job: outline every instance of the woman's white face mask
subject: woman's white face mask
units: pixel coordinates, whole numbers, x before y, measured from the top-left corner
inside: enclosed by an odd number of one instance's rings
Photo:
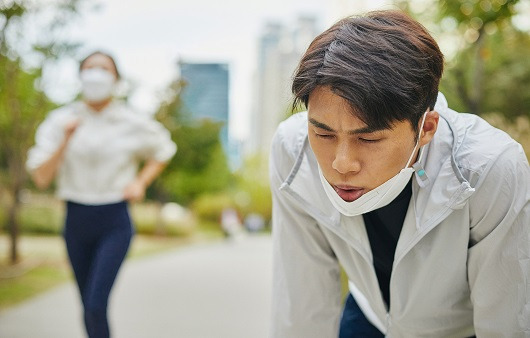
[[[318,167],[319,171],[319,175],[326,194],[334,206],[338,211],[346,216],[355,216],[363,214],[385,206],[394,200],[403,190],[409,181],[415,169],[409,166],[415,153],[419,143],[419,139],[421,135],[427,112],[423,116],[418,138],[405,167],[397,174],[379,186],[367,192],[357,199],[351,202],[347,202],[340,197],[335,190],[324,177],[320,166]],[[420,157],[417,162],[421,162],[421,152]]]
[[[115,88],[116,80],[115,76],[111,73],[101,68],[89,68],[84,70],[80,73],[80,77],[82,88],[82,96],[89,102],[101,102],[111,97],[113,94]]]

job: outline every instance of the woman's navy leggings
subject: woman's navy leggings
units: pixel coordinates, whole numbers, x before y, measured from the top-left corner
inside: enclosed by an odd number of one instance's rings
[[[66,218],[64,230],[64,236],[69,257],[79,289],[84,309],[84,319],[87,332],[90,338],[106,338],[110,336],[107,314],[107,305],[111,289],[121,265],[126,255],[133,234],[133,230],[126,202],[104,205],[84,205],[67,201]]]

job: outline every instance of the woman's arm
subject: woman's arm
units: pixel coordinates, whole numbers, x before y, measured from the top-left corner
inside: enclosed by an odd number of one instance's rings
[[[145,192],[147,188],[160,174],[166,166],[168,162],[162,162],[152,159],[147,161],[139,173],[134,181],[127,185],[124,191],[124,199],[132,202],[141,201],[145,196]]]
[[[79,124],[80,120],[74,120],[68,123],[67,123],[64,129],[65,133],[64,140],[60,144],[58,148],[52,155],[52,156],[41,165],[37,168],[31,172],[31,177],[35,184],[39,189],[46,189],[51,183],[55,177],[63,161],[65,151],[70,140]]]

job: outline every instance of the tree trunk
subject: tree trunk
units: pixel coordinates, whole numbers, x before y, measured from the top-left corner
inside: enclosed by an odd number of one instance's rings
[[[7,222],[7,227],[9,231],[10,237],[10,256],[9,254],[11,264],[15,264],[19,261],[18,246],[19,225],[18,222],[18,212],[20,204],[19,197],[19,191],[11,191],[12,196],[12,202],[10,206],[8,211]]]
[[[18,212],[20,201],[19,196],[23,174],[23,164],[21,162],[22,158],[20,152],[20,140],[23,140],[21,133],[21,119],[22,113],[18,94],[16,90],[18,84],[20,70],[13,62],[8,62],[5,72],[7,83],[6,91],[8,95],[7,113],[11,115],[12,131],[13,138],[5,141],[5,153],[7,157],[7,163],[10,182],[7,189],[10,199],[9,203],[6,227],[8,229],[10,237],[10,251],[9,255],[11,264],[15,264],[19,261],[18,246],[19,225],[18,222]]]
[[[11,153],[8,152],[9,157],[8,162],[10,181],[11,181],[7,189],[10,198],[10,202],[7,219],[7,228],[9,232],[11,241],[10,254],[10,260],[11,264],[15,264],[19,261],[18,242],[18,238],[20,230],[19,223],[20,193],[22,189],[25,176],[23,157],[20,150],[12,149]]]
[[[463,69],[456,67],[453,72],[456,80],[456,91],[459,97],[466,107],[467,107],[469,111],[472,105],[472,100],[471,95],[469,92],[468,80],[465,73]]]
[[[484,63],[484,58],[483,51],[485,40],[486,40],[483,28],[479,28],[479,36],[475,43],[475,63],[472,76],[472,84],[470,106],[470,111],[474,114],[479,115],[482,113],[481,109],[482,105],[483,93]]]

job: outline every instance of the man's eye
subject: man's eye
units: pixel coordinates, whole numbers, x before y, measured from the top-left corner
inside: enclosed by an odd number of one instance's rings
[[[360,141],[366,143],[375,143],[380,141],[382,139],[373,139],[363,138],[359,138]]]
[[[333,135],[329,134],[325,134],[315,133],[316,136],[320,138],[326,139],[330,139],[333,138]]]

